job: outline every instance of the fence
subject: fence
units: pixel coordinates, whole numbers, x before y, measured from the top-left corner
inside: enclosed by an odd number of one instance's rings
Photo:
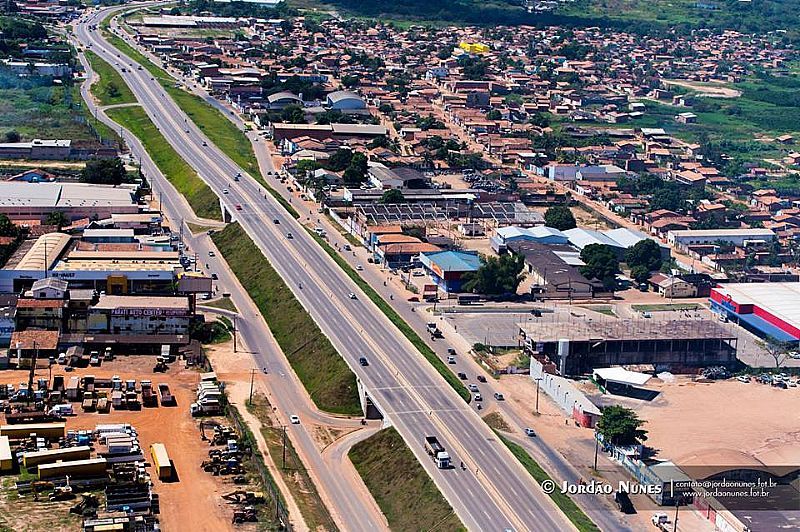
[[[235,407],[229,407],[228,410],[229,417],[233,420],[237,430],[246,441],[251,453],[251,461],[261,478],[262,484],[269,494],[275,505],[275,520],[280,523],[282,530],[292,531],[292,527],[289,521],[288,512],[283,504],[281,500],[281,495],[270,473],[267,469],[260,454],[255,438],[242,419]]]

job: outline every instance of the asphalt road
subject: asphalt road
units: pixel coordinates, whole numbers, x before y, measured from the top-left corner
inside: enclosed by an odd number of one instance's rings
[[[127,68],[121,74],[161,132],[177,151],[216,192],[228,187],[230,193],[222,196],[224,202],[354,370],[384,414],[400,433],[468,528],[472,530],[565,530],[573,528],[569,522],[474,411],[452,390],[427,362],[289,214],[256,182],[211,143],[192,123],[149,74],[102,39],[98,32],[90,31],[89,24],[99,24],[104,12],[100,10],[76,28],[77,38],[118,69]],[[455,463],[465,462],[467,469],[437,470],[422,448],[425,435],[436,435],[451,454]],[[369,357],[370,365],[364,369],[356,361],[361,355]],[[233,182],[233,176],[242,172],[241,182]],[[291,241],[285,237],[290,231],[295,235]],[[350,292],[358,295],[355,301],[349,297]]]

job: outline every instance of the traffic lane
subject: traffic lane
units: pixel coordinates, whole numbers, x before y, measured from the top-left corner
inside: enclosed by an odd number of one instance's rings
[[[352,517],[359,516],[363,513],[359,508],[353,507],[348,497],[339,502],[343,502],[348,508],[347,513]],[[301,439],[303,439],[302,446],[308,448],[309,445],[313,446],[314,444],[307,432],[304,430],[297,431]],[[367,530],[374,529],[374,522],[368,521],[360,525],[360,529]],[[319,469],[321,471],[325,471],[324,464],[321,464],[321,460],[313,460],[316,462],[315,469]],[[340,484],[340,489],[336,491],[343,494],[346,490]],[[329,479],[332,480],[335,478],[329,475],[328,474]],[[314,457],[312,453],[312,461]],[[352,522],[347,522],[352,525]]]

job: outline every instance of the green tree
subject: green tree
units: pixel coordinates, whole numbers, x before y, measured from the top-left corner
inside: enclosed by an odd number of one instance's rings
[[[14,237],[18,236],[19,232],[19,228],[11,222],[7,215],[3,214],[0,214],[0,236],[7,237]]]
[[[295,124],[301,124],[306,123],[305,113],[302,107],[298,105],[288,105],[281,111],[281,117],[284,122]]]
[[[119,158],[108,158],[104,159],[94,159],[87,162],[81,174],[81,181],[96,184],[118,185],[124,181],[127,174],[124,166],[122,162]]]
[[[5,142],[10,143],[15,143],[20,142],[20,134],[15,130],[10,130],[5,133]]]
[[[405,201],[403,193],[398,189],[391,189],[386,191],[382,194],[381,203],[390,204],[397,203],[401,203]]]
[[[347,88],[352,88],[358,85],[360,80],[359,76],[353,75],[344,75],[341,79],[343,85]]]
[[[358,152],[353,154],[350,163],[345,170],[343,174],[343,179],[346,184],[351,185],[355,185],[363,183],[365,181],[368,168],[368,162],[365,154]]]
[[[646,266],[638,265],[631,268],[631,277],[639,284],[646,283],[650,276],[650,271]]]
[[[518,255],[505,254],[499,257],[482,257],[481,264],[476,272],[469,272],[464,275],[463,291],[491,295],[514,294],[523,278],[522,272],[524,265],[524,256]]]
[[[629,408],[617,405],[612,405],[604,408],[600,419],[597,424],[597,432],[603,437],[603,441],[607,443],[620,446],[637,445],[642,443],[647,440],[647,431],[641,428],[645,421],[638,418],[637,414]]]
[[[120,91],[118,86],[112,81],[105,84],[105,94],[110,98],[116,98],[120,96]]]
[[[564,205],[556,205],[547,209],[544,216],[545,222],[546,225],[562,231],[575,228],[577,226],[575,218],[570,209]]]
[[[503,117],[500,111],[496,109],[493,109],[487,113],[486,118],[489,120],[499,120]]]
[[[51,211],[47,216],[45,220],[45,225],[52,225],[56,226],[60,229],[70,224],[69,220],[65,214],[61,211]]]
[[[581,260],[586,264],[580,267],[581,274],[590,279],[599,279],[607,290],[614,290],[616,283],[615,275],[619,270],[619,262],[611,247],[603,244],[589,244],[582,249],[580,256]]]
[[[662,262],[660,246],[653,240],[648,238],[640,241],[625,251],[625,260],[629,267],[633,268],[640,266],[650,271],[660,270]]]
[[[340,148],[330,156],[326,163],[326,166],[329,170],[337,172],[345,170],[349,165],[353,156],[353,152],[349,149],[344,148]]]
[[[781,367],[788,357],[788,354],[794,346],[792,343],[779,340],[772,336],[768,336],[764,339],[757,342],[759,346],[765,350],[773,359],[775,364],[775,369],[780,369]]]

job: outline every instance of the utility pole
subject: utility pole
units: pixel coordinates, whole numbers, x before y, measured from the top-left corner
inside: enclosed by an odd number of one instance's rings
[[[232,332],[233,336],[233,350],[235,354],[237,351],[237,315],[233,315],[233,328]]]
[[[594,464],[593,468],[595,472],[597,472],[597,468],[598,454],[599,441],[597,436],[597,432],[596,431],[594,435],[595,439],[595,447],[594,460]]]
[[[251,369],[251,373],[250,388],[248,404],[252,407],[252,403],[254,384],[254,376],[256,371],[254,368]]]
[[[282,427],[282,469],[285,469],[286,463],[286,427],[284,424]]]
[[[539,392],[540,382],[543,378],[539,377],[535,379],[536,383],[536,400],[535,409],[537,416],[539,413]]]

